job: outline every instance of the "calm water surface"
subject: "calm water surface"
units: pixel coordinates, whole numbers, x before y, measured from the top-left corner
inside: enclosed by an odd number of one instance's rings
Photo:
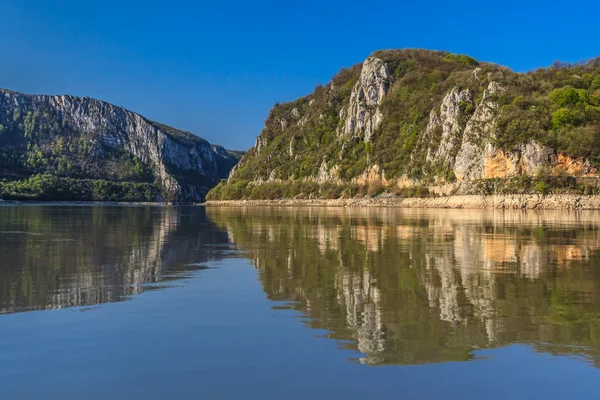
[[[65,399],[251,398],[261,399],[328,398],[485,398],[510,399],[596,397],[600,391],[600,212],[563,212],[304,208],[271,208],[0,206],[0,399],[52,398]]]

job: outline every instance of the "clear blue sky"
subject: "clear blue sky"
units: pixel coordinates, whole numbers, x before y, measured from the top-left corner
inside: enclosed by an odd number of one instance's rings
[[[600,13],[600,2],[588,0],[571,2],[553,0],[489,1],[436,0],[403,2],[399,1],[237,1],[118,1],[0,0],[0,87],[29,93],[70,94],[97,98],[123,106],[154,120],[190,131],[211,141],[235,149],[246,149],[252,146],[273,103],[289,101],[311,92],[317,83],[326,83],[340,68],[359,62],[376,49],[415,47],[469,54],[477,59],[494,62],[522,71],[549,65],[555,60],[574,61],[600,55],[597,17]]]

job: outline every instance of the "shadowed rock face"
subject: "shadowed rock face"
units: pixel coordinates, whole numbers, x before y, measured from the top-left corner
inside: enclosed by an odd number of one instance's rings
[[[208,216],[216,225],[227,230],[232,241],[248,253],[257,270],[265,292],[270,299],[288,302],[289,306],[305,315],[308,327],[328,330],[326,336],[340,341],[342,346],[364,353],[359,362],[370,364],[413,364],[474,359],[478,349],[493,348],[515,343],[530,343],[535,349],[553,354],[577,354],[599,366],[600,344],[597,334],[600,328],[600,281],[597,271],[600,243],[599,213],[459,211],[377,209],[257,208],[208,208]]]
[[[183,202],[202,201],[207,191],[228,175],[239,156],[190,133],[156,123],[123,108],[98,100],[68,96],[26,95],[0,89],[0,143],[3,147],[0,159],[5,174],[27,175],[33,173],[51,173],[63,176],[120,181],[127,180],[154,182],[160,192],[161,200]],[[124,154],[139,163],[144,170],[128,176],[122,158]],[[32,155],[41,157],[39,162],[32,162]]]

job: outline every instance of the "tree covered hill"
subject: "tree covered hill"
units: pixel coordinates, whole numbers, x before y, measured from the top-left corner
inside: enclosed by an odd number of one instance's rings
[[[600,161],[600,58],[574,64],[557,64],[526,73],[516,73],[505,67],[446,52],[408,49],[377,51],[360,64],[342,70],[325,86],[318,85],[312,93],[293,102],[274,105],[254,146],[248,151],[226,181],[221,182],[208,196],[213,199],[266,199],[286,197],[306,198],[311,197],[331,198],[391,192],[405,196],[434,194],[575,191],[589,193],[597,191]]]

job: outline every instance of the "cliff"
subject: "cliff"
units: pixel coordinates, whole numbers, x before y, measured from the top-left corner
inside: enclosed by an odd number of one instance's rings
[[[138,114],[99,100],[69,96],[28,95],[0,89],[0,178],[4,178],[0,187],[0,198],[59,200],[103,200],[192,202],[203,201],[208,190],[227,176],[240,157],[239,153],[226,150],[190,133],[151,121]]]
[[[403,196],[425,195],[519,193],[597,193],[600,159],[600,58],[574,64],[559,64],[522,74],[494,64],[480,62],[467,56],[424,50],[377,51],[362,63],[341,71],[326,86],[318,86],[312,94],[289,103],[274,105],[254,146],[231,173],[227,183],[220,184],[208,197],[216,199],[332,198],[379,194],[386,191]]]

